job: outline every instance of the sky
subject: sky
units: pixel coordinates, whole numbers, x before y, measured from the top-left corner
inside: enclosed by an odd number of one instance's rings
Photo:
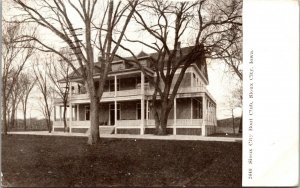
[[[228,96],[233,87],[236,85],[236,81],[231,74],[224,73],[225,68],[223,63],[219,61],[208,62],[208,68],[209,84],[207,88],[216,100],[217,104],[217,118],[221,119],[232,116],[226,104]],[[29,98],[29,102],[28,117],[34,117],[41,118],[42,116],[38,102],[37,102],[40,97],[38,89],[34,88]],[[143,32],[138,32],[138,29],[135,24],[131,24],[127,30],[127,36],[131,39],[136,38],[141,40],[146,43],[150,44],[154,41],[147,33]],[[64,46],[64,44],[45,29],[41,29],[39,32],[40,36],[50,44],[56,46]],[[140,51],[151,52],[148,48],[138,44],[134,43],[124,42],[123,44],[130,47],[135,54],[139,53]],[[74,24],[74,28],[81,28],[80,22],[78,16],[76,17],[76,12],[69,12],[72,17]],[[181,42],[182,42],[182,46],[188,45],[189,38],[183,38]],[[241,109],[235,109],[235,116],[240,116],[241,112]],[[117,53],[123,55],[129,55],[121,50]],[[18,117],[22,116],[21,109],[18,113]],[[4,11],[4,15],[5,14],[10,11]],[[94,58],[97,58],[96,54]]]

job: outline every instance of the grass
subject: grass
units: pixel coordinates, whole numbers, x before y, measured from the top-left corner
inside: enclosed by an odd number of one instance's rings
[[[241,186],[242,178],[242,143],[195,141],[140,140],[130,139],[102,139],[101,145],[93,146],[86,145],[87,138],[75,137],[13,135],[8,136],[2,136],[2,164],[3,182],[4,186],[37,186],[41,187],[48,186],[56,187],[61,186],[159,186]]]

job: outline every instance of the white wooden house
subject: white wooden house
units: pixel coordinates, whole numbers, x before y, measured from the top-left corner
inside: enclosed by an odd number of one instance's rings
[[[119,59],[113,62],[111,68],[101,101],[100,110],[100,133],[115,134],[152,134],[155,128],[152,110],[152,97],[154,89],[149,83],[142,71],[135,65]],[[199,135],[206,136],[214,133],[217,125],[216,114],[216,102],[207,89],[208,81],[207,64],[198,62],[193,62],[186,72],[174,101],[174,107],[170,113],[167,128],[168,133],[178,135]],[[67,119],[70,132],[86,132],[90,125],[90,103],[89,98],[81,77],[73,77],[71,80],[71,88]],[[63,105],[61,99],[56,99],[55,102],[53,125],[53,131],[64,131],[63,126],[62,115]],[[154,72],[150,64],[149,60],[154,54],[139,53],[138,57],[139,61],[145,67],[147,75],[154,76]],[[94,77],[96,78],[100,76],[96,71]]]

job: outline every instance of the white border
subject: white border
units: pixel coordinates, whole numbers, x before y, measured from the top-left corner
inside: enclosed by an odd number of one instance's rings
[[[244,44],[243,48],[244,68],[244,91],[243,145],[243,186],[294,186],[298,185],[299,151],[299,142],[298,138],[299,128],[299,37],[299,12],[298,1],[294,0],[244,0],[243,9],[243,18]],[[249,96],[250,86],[252,81],[254,94],[253,101],[253,116],[249,112],[250,108],[249,105],[252,100]],[[253,118],[253,130],[249,132],[249,118]],[[249,79],[251,65],[254,67],[253,80]],[[253,50],[253,65],[249,63],[251,50]],[[249,169],[252,169],[252,179],[250,179],[249,173]],[[251,157],[252,159],[252,164],[248,164]],[[250,157],[250,149],[252,149],[252,156]],[[252,140],[249,138],[253,136]]]

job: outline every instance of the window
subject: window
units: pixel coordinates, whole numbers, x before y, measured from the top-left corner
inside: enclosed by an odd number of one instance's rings
[[[203,117],[203,113],[202,102],[202,98],[199,99],[201,100],[197,99],[192,99],[193,101],[193,105],[194,111],[193,118],[200,119],[204,118]]]
[[[85,106],[85,120],[90,120],[90,106]]]
[[[137,103],[136,106],[136,116],[138,120],[141,119],[141,103]]]
[[[136,106],[136,117],[138,120],[141,119],[141,103],[137,103]],[[144,109],[144,119],[146,116],[147,111],[145,107]]]
[[[115,88],[115,84],[114,79],[111,80],[109,80],[109,91],[111,91],[111,92],[115,90],[114,86]],[[121,90],[120,89],[120,79],[117,79],[117,91]]]
[[[77,85],[78,89],[78,93],[81,94],[81,87],[78,83]]]
[[[141,77],[136,77],[136,84],[140,84],[141,82]]]
[[[202,98],[200,98],[199,105],[199,118],[202,119],[203,119],[203,109],[202,104],[203,106],[202,102]]]
[[[109,111],[110,111],[109,115],[110,119],[110,125],[115,125],[115,109],[114,106],[115,108],[114,104],[110,104],[109,107]],[[117,103],[117,117],[116,119],[119,120],[121,119],[121,104]]]

